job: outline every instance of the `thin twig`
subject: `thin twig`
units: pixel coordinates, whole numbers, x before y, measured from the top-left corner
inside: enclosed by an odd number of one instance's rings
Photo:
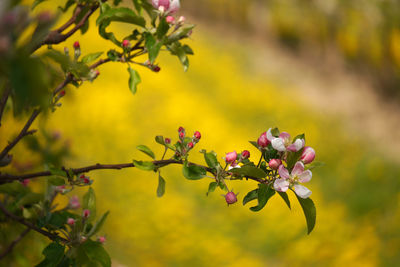
[[[3,92],[2,96],[0,100],[0,128],[1,126],[1,121],[3,113],[5,109],[6,104],[9,96],[11,92],[11,87],[7,86],[6,86]]]
[[[11,219],[20,223],[37,232],[42,234],[43,235],[54,241],[59,241],[68,242],[68,240],[61,237],[56,234],[51,233],[40,228],[39,228],[36,226],[27,221],[26,221],[22,218],[15,215],[7,210],[3,204],[3,203],[0,202],[0,209],[5,215]]]
[[[0,254],[0,260],[4,258],[7,255],[12,252],[13,249],[17,244],[19,242],[29,233],[31,229],[30,228],[26,228],[16,239],[12,241],[10,245],[1,253]]]

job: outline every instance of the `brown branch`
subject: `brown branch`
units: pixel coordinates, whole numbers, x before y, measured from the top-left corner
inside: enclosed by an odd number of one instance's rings
[[[78,4],[76,9],[75,10],[74,14],[72,16],[66,23],[61,26],[56,30],[55,31],[59,33],[61,33],[73,24],[76,20],[79,15],[82,11],[82,6]]]
[[[75,174],[75,175],[88,172],[95,170],[110,169],[119,170],[127,168],[132,168],[136,166],[132,163],[114,164],[101,164],[97,163],[97,164],[79,168],[74,168],[70,170]],[[28,174],[14,175],[6,173],[0,173],[0,183],[3,183],[15,181],[19,181],[27,179],[32,179],[36,178],[49,176],[54,175],[49,171],[45,171],[41,172],[31,173]],[[161,160],[153,161],[153,164],[159,167],[163,167],[172,164],[183,164],[183,160],[177,160],[170,159],[166,160]],[[189,162],[189,165],[196,165],[203,168],[208,172],[215,174],[211,168],[193,163]],[[255,177],[246,176],[246,178],[259,182],[263,182],[263,180]]]
[[[53,241],[61,241],[67,244],[68,240],[61,237],[56,234],[51,233],[36,226],[27,221],[26,221],[22,218],[15,215],[7,210],[3,204],[3,203],[0,202],[0,210],[8,217],[13,220],[18,222],[37,232],[47,237]]]
[[[25,236],[25,235],[29,233],[31,229],[30,228],[26,228],[16,239],[12,241],[10,245],[1,253],[0,254],[0,260],[4,258],[7,255],[12,252],[12,251],[19,241],[20,242]]]
[[[11,87],[7,86],[6,86],[3,92],[2,96],[0,100],[0,128],[1,126],[1,121],[3,113],[5,109],[6,104],[9,96],[11,92]]]
[[[29,132],[29,129],[31,125],[38,115],[39,115],[40,111],[39,109],[35,109],[25,125],[17,137],[6,146],[0,154],[0,159],[4,158],[13,147],[24,137],[35,132],[35,130],[30,130]]]

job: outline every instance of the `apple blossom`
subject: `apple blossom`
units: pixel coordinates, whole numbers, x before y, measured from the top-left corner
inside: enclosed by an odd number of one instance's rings
[[[250,157],[250,152],[248,150],[244,150],[243,152],[242,150],[241,157],[242,159],[246,159]]]
[[[300,149],[304,147],[305,143],[304,139],[296,139],[295,142],[291,143],[290,138],[290,134],[286,132],[281,132],[279,136],[280,137],[274,137],[271,132],[271,128],[270,127],[266,133],[267,140],[268,139],[271,143],[272,147],[278,151],[283,152],[287,150],[289,151],[296,152],[300,150]]]
[[[237,194],[235,194],[235,193],[231,191],[229,192],[225,195],[224,195],[226,202],[228,205],[228,206],[237,202]]]
[[[280,165],[278,171],[281,178],[275,180],[274,185],[274,190],[281,192],[286,192],[289,187],[293,187],[296,194],[300,197],[304,199],[308,198],[312,192],[305,187],[298,183],[304,183],[310,181],[312,177],[312,172],[309,170],[304,170],[304,165],[301,161],[297,161],[293,169],[290,174],[288,170],[283,166],[285,165]]]
[[[78,196],[72,196],[69,201],[69,207],[72,209],[76,209],[80,208],[81,205],[80,204]]]
[[[315,150],[311,147],[307,146],[305,147],[300,159],[304,164],[308,164],[312,162],[315,158]]]
[[[279,159],[271,159],[268,163],[269,167],[274,170],[277,170],[278,168],[282,163],[283,162]]]
[[[178,11],[180,7],[180,1],[178,0],[152,0],[152,3],[153,7],[163,12],[166,12],[172,14]]]
[[[267,135],[267,133],[265,132],[261,134],[257,141],[258,146],[263,148],[268,146],[269,143],[270,145],[270,140],[268,140]]]
[[[234,163],[232,162],[236,161],[237,157],[237,152],[235,151],[227,153],[226,152],[226,156],[225,159],[226,163]]]

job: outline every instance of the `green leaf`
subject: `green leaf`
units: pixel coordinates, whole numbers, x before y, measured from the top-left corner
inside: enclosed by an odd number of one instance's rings
[[[295,164],[300,158],[303,152],[304,148],[303,148],[296,152],[289,152],[287,156],[287,168],[290,172],[291,171]]]
[[[183,44],[183,48],[186,54],[193,55],[194,55],[194,53],[192,49],[190,48],[191,47],[185,44],[184,46]]]
[[[93,226],[89,232],[87,236],[90,237],[94,235],[100,231],[109,213],[109,211],[105,212],[100,218]]]
[[[293,142],[298,139],[303,139],[305,142],[305,134],[304,133],[299,135],[298,134],[295,138],[294,136]]]
[[[87,258],[89,262],[88,261],[85,265],[93,266],[93,262],[99,264],[103,267],[111,267],[111,259],[110,257],[104,248],[101,243],[92,241],[93,240],[88,240],[79,246],[79,250],[84,253]]]
[[[233,173],[256,178],[263,178],[267,176],[267,174],[261,169],[253,166],[245,165],[240,168],[234,168],[230,170],[229,171]]]
[[[83,197],[83,209],[89,209],[90,211],[89,221],[93,221],[96,216],[96,198],[94,190],[93,190],[91,186],[88,190]]]
[[[216,153],[213,151],[207,153],[206,150],[202,150],[201,153],[205,154],[204,155],[205,160],[207,164],[210,168],[216,168],[219,164],[218,159],[217,161]]]
[[[155,155],[151,149],[144,145],[140,145],[136,147],[137,149],[146,154],[152,158],[155,159]]]
[[[121,7],[117,8],[111,8],[101,13],[96,22],[97,25],[99,25],[106,21],[112,21],[128,23],[137,25],[142,27],[146,27],[145,26],[146,23],[144,18],[136,14],[129,8],[124,7]]]
[[[185,38],[188,34],[195,26],[196,25],[191,24],[187,24],[183,26],[178,30],[170,35],[167,39],[166,44],[170,44],[180,40],[181,39]]]
[[[160,22],[157,28],[156,33],[158,39],[160,40],[165,36],[168,31],[170,27],[168,23],[166,21],[165,17],[164,17],[160,19]]]
[[[315,168],[324,166],[326,164],[323,162],[313,162],[310,164],[305,166],[306,171],[307,170],[310,170]]]
[[[255,141],[249,141],[250,145],[251,144],[258,149],[259,149],[258,143]]]
[[[208,191],[206,194],[207,196],[211,193],[215,191],[215,190],[218,186],[218,183],[216,182],[212,182],[209,184]]]
[[[163,136],[156,136],[155,139],[156,142],[160,144],[165,145],[165,142]]]
[[[129,88],[133,94],[135,94],[137,90],[137,86],[141,81],[141,79],[137,71],[133,69],[130,67],[128,67],[128,71],[130,76],[129,79]]]
[[[112,61],[114,61],[114,62],[119,60],[119,56],[118,52],[112,49],[113,50],[109,50],[107,53],[107,57]]]
[[[297,196],[297,194],[295,194],[303,210],[306,219],[308,232],[309,235],[312,231],[315,225],[316,221],[316,209],[314,203],[311,198],[304,199]]]
[[[86,64],[94,61],[98,58],[104,53],[102,52],[94,52],[96,53],[92,53],[87,55],[83,57],[81,61]]]
[[[162,41],[157,41],[150,33],[146,33],[148,34],[145,34],[145,46],[148,52],[149,56],[149,60],[151,64],[153,64],[158,55],[161,48],[163,44]]]
[[[44,249],[42,253],[45,257],[45,259],[37,265],[35,266],[38,267],[56,267],[62,260],[64,256],[64,246],[61,245],[55,242],[54,242],[52,243],[51,243]]]
[[[35,0],[31,7],[31,11],[32,10],[37,6],[43,2],[48,0]]]
[[[43,194],[35,193],[30,192],[23,196],[16,204],[16,206],[20,207],[22,206],[29,205],[40,202],[44,198]]]
[[[152,163],[154,162],[148,161],[139,161],[133,160],[134,166],[138,168],[139,169],[147,171],[152,171],[157,167]]]
[[[277,191],[277,192],[285,202],[289,209],[291,209],[291,206],[289,198],[286,192],[281,192]]]
[[[68,0],[64,6],[64,7],[59,6],[58,8],[63,12],[66,13],[64,12],[68,11],[69,8],[76,3],[76,0]]]
[[[275,194],[275,190],[274,190],[269,186],[265,184],[259,184],[258,197],[258,205],[250,208],[250,210],[254,211],[255,212],[260,211],[266,204],[271,197]]]
[[[30,191],[29,187],[27,187],[23,186],[20,182],[16,181],[13,182],[0,185],[0,193],[12,195],[10,196],[16,196],[20,194],[25,194],[29,192],[31,192]]]
[[[278,128],[274,128],[271,130],[271,134],[276,137],[279,137],[280,133],[279,129]]]
[[[162,176],[159,173],[159,178],[157,190],[157,195],[158,197],[162,197],[164,195],[165,191],[165,185],[166,183]]]
[[[48,183],[53,186],[58,186],[65,185],[65,179],[64,179],[60,177],[51,177],[51,175],[48,179]]]
[[[196,165],[192,165],[188,166],[188,162],[185,162],[182,170],[184,177],[190,180],[198,180],[202,178],[206,175],[206,171],[205,169],[201,167]]]
[[[244,205],[253,200],[258,198],[258,189],[255,189],[251,191],[247,193],[248,194],[244,197],[243,201],[243,205]]]

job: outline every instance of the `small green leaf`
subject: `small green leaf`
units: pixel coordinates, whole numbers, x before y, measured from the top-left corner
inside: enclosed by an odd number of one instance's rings
[[[304,199],[299,197],[295,194],[303,210],[306,219],[308,232],[309,235],[312,231],[315,225],[316,221],[316,209],[314,203],[311,198]]]
[[[94,61],[98,58],[104,53],[102,52],[95,52],[97,53],[92,53],[87,55],[83,57],[81,61],[86,64]]]
[[[100,218],[94,225],[91,229],[87,236],[90,237],[94,235],[100,231],[109,213],[109,211],[105,212]]]
[[[285,202],[289,209],[291,209],[291,206],[289,198],[286,192],[281,192],[277,191],[277,192]]]
[[[310,164],[305,166],[306,171],[307,170],[311,170],[315,168],[324,166],[326,164],[323,162],[313,162]]]
[[[259,184],[258,197],[258,205],[250,208],[250,210],[254,211],[255,212],[260,211],[266,204],[271,197],[275,194],[275,190],[274,190],[269,186],[265,184]]]
[[[258,149],[259,149],[258,143],[255,141],[249,141],[250,145],[251,144]]]
[[[287,156],[287,168],[290,172],[291,171],[295,164],[300,158],[303,152],[304,148],[303,148],[296,152],[289,152]]]
[[[27,187],[23,186],[20,182],[16,181],[13,182],[0,185],[0,193],[7,194],[12,196],[16,196],[20,194],[25,194],[29,192],[31,192],[30,191],[29,187]]]
[[[211,193],[215,191],[215,190],[218,186],[218,183],[216,182],[212,182],[209,184],[208,191],[206,194],[207,196]]]
[[[251,191],[247,193],[248,194],[244,197],[243,201],[243,205],[244,205],[253,200],[258,198],[258,189],[255,189]]]
[[[92,241],[93,240],[88,240],[79,246],[79,250],[84,253],[89,261],[85,264],[83,265],[93,266],[97,266],[97,264],[99,264],[103,267],[111,267],[111,261],[110,257],[104,248],[101,243]],[[97,263],[96,265],[92,263]]]
[[[185,177],[190,180],[198,180],[202,178],[206,175],[206,171],[205,169],[201,167],[196,165],[192,165],[188,166],[188,162],[185,162],[182,170],[184,177]]]
[[[137,149],[146,154],[152,158],[155,159],[155,155],[151,149],[144,145],[140,145],[136,147]]]
[[[114,62],[119,60],[119,56],[118,52],[112,49],[113,50],[109,50],[107,53],[107,57],[112,61],[114,61]]]
[[[137,86],[141,81],[141,79],[137,71],[133,69],[130,67],[128,67],[128,71],[130,76],[129,79],[129,88],[133,94],[135,94],[137,90]]]
[[[44,198],[43,194],[35,193],[28,193],[22,197],[16,204],[17,207],[19,207],[27,205],[31,205],[40,202]]]
[[[267,176],[267,174],[261,169],[253,166],[245,165],[240,168],[234,168],[230,170],[230,172],[250,177],[259,178],[263,178]]]
[[[305,142],[305,134],[304,133],[299,135],[298,134],[295,138],[294,136],[293,142],[298,139],[303,139]]]
[[[163,136],[156,136],[155,139],[156,142],[160,144],[165,145],[165,142]]]
[[[152,163],[154,162],[148,161],[139,161],[133,160],[134,166],[138,168],[139,169],[147,171],[152,171],[157,167]]]
[[[162,197],[164,195],[165,191],[165,185],[166,183],[163,177],[159,174],[159,178],[157,190],[157,195],[158,197]]]
[[[219,164],[218,159],[217,161],[216,153],[213,151],[207,153],[206,150],[199,151],[204,154],[204,158],[207,164],[210,168],[216,168]]]
[[[165,36],[168,31],[170,26],[169,25],[166,21],[165,17],[161,18],[158,26],[156,32],[157,38],[160,40]]]
[[[59,6],[58,8],[63,12],[66,13],[64,12],[68,11],[69,8],[76,3],[76,0],[68,0],[64,6],[64,7]]]
[[[48,179],[48,183],[53,186],[58,186],[65,185],[65,179],[64,179],[60,177],[53,176],[52,178],[51,175]]]
[[[45,257],[45,259],[37,265],[35,266],[38,267],[56,267],[62,260],[64,256],[64,249],[66,248],[58,243],[54,242],[48,245],[42,252],[42,253]]]
[[[89,209],[90,211],[89,221],[93,221],[96,216],[96,198],[94,190],[90,187],[89,188],[87,192],[83,197],[83,209]]]
[[[195,26],[196,25],[188,24],[183,25],[180,29],[168,36],[167,40],[167,44],[170,44],[180,40],[181,39],[186,38],[189,33]]]
[[[37,6],[43,2],[48,0],[35,0],[31,7],[32,10]]]
[[[151,64],[153,64],[158,55],[163,43],[162,41],[158,41],[154,38],[152,34],[148,33],[146,34],[145,35],[145,46],[148,52],[149,56],[149,60]]]
[[[279,129],[278,128],[274,128],[271,130],[271,134],[276,137],[279,137],[280,133]]]
[[[120,8],[110,8],[101,13],[96,22],[98,26],[106,21],[112,21],[123,22],[137,25],[143,27],[145,27],[145,23],[146,23],[144,18],[135,14],[130,8],[122,7],[118,7]]]

